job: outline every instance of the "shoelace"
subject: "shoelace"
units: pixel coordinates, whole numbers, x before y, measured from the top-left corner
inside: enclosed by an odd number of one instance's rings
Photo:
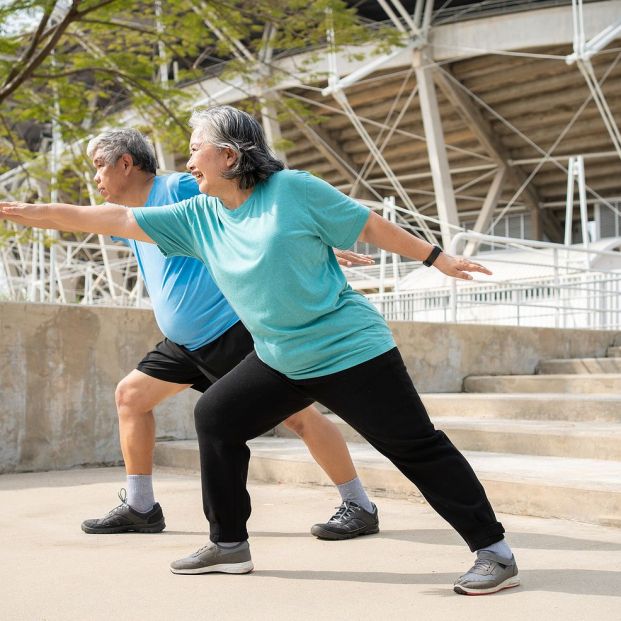
[[[112,509],[105,517],[111,516],[128,506],[127,501],[127,492],[125,488],[121,488],[118,493],[118,497],[122,504]]]
[[[488,559],[477,558],[473,566],[468,573],[472,573],[484,575],[486,573],[491,569],[492,565],[492,561]]]
[[[195,552],[191,555],[194,556],[199,556],[200,554],[208,549],[212,548],[213,544],[211,542],[200,548]]]
[[[358,509],[358,504],[348,501],[344,501],[339,507],[335,507],[337,510],[335,514],[330,518],[329,522],[340,522],[352,516],[354,512]]]

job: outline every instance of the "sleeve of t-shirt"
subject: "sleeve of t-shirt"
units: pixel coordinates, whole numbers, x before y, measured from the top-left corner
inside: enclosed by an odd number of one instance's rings
[[[158,207],[138,208],[133,209],[133,213],[138,224],[154,241],[164,256],[187,256],[201,259],[198,253],[200,243],[196,236],[194,224],[195,220],[196,197],[175,204]]]
[[[200,194],[200,190],[195,179],[191,174],[185,173],[173,173],[168,178],[168,192],[174,197],[176,202],[183,201]]]
[[[112,241],[121,243],[127,246],[129,246],[129,240],[125,238],[116,236],[111,236],[111,239]]]
[[[359,237],[370,215],[370,209],[355,201],[324,181],[307,173],[303,173],[306,186],[306,202],[310,216],[316,231],[321,240],[328,245],[343,249],[351,247]]]

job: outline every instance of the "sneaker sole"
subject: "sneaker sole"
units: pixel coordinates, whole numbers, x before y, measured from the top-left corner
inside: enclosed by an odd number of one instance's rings
[[[90,527],[83,524],[81,525],[81,529],[88,534],[109,534],[132,533],[158,533],[164,530],[166,526],[165,522],[161,521],[152,525],[142,526],[134,525],[120,526],[102,529]]]
[[[459,585],[454,586],[454,592],[463,595],[474,596],[491,594],[506,589],[516,587],[520,585],[520,580],[518,576],[514,576],[509,578],[498,585],[487,589],[478,589],[470,588]]]
[[[314,526],[311,530],[311,534],[319,539],[326,540],[345,540],[367,535],[377,534],[379,531],[379,526],[372,529],[350,533],[336,533],[322,528],[318,526]]]
[[[244,574],[252,572],[254,568],[252,561],[242,562],[244,563],[221,564],[196,568],[180,569],[171,567],[170,569],[172,573],[186,575],[192,575],[210,573]]]

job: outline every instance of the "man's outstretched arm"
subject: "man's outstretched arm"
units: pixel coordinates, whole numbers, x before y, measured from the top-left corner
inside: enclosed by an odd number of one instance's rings
[[[143,231],[137,223],[131,209],[120,205],[106,204],[94,208],[90,206],[78,206],[60,203],[42,204],[34,204],[18,202],[0,202],[0,219],[6,219],[27,226],[73,232],[83,232],[110,235],[154,243],[152,239]]]

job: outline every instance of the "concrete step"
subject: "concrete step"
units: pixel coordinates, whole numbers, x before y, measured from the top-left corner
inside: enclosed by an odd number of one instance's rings
[[[611,357],[609,358],[594,358],[572,359],[554,359],[541,361],[537,368],[537,373],[542,374],[590,374],[621,373],[621,357]]]
[[[621,394],[621,374],[605,373],[601,374],[574,375],[570,374],[554,375],[509,375],[487,376],[471,376],[464,379],[464,391],[469,392],[496,393],[563,393],[592,395],[596,394]]]
[[[563,420],[581,422],[621,422],[621,395],[591,395],[556,393],[517,393],[513,394],[457,393],[437,393],[420,395],[431,418],[434,419],[445,416],[455,416],[484,419],[489,418],[535,420]]]
[[[621,463],[609,461],[492,453],[464,452],[466,457],[474,468],[486,490],[496,511],[524,515],[562,518],[621,527]],[[249,470],[249,480],[306,485],[331,485],[330,481],[312,459],[306,447],[300,440],[262,437],[249,442],[252,453]],[[349,448],[362,481],[373,496],[406,497],[422,499],[412,484],[387,460],[367,444],[351,443]],[[199,457],[195,441],[158,442],[155,451],[156,465],[199,471]]]
[[[520,420],[489,419],[442,416],[434,420],[436,427],[444,431],[460,450],[488,451],[517,454],[542,455],[575,458],[586,458],[621,461],[621,425],[614,423]],[[338,417],[332,414],[326,416],[337,426],[348,443],[359,443],[366,442],[356,431]],[[297,437],[282,425],[275,429],[275,437],[292,438]]]
[[[443,430],[460,450],[487,451],[527,455],[535,455],[621,461],[621,426],[617,423],[605,423],[557,421],[500,420],[470,419],[443,417],[436,421],[437,427]]]
[[[607,351],[607,355],[608,357],[617,358],[621,357],[621,346],[610,346]]]

